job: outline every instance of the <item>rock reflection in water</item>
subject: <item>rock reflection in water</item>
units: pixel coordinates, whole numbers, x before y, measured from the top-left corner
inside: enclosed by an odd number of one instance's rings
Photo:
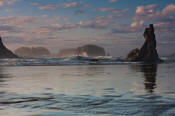
[[[156,64],[145,64],[143,65],[138,65],[132,66],[130,67],[136,71],[141,72],[142,72],[144,76],[144,82],[145,90],[149,93],[153,93],[155,88],[156,88],[156,78],[158,65]]]
[[[10,78],[12,77],[7,74],[5,74],[5,70],[4,67],[0,67],[0,87],[1,87],[6,84],[4,83],[6,82],[8,78]]]
[[[141,72],[145,73],[144,74],[145,79],[144,86],[145,84],[145,89],[150,93],[154,92],[154,90],[156,87],[156,79],[157,69],[157,65],[155,64],[151,64],[153,65],[145,65],[141,66]]]
[[[0,102],[2,101],[3,98],[8,97],[6,96],[6,91],[4,89],[8,85],[6,83],[8,79],[11,78],[11,76],[5,73],[5,68],[4,67],[0,67]],[[1,103],[0,103],[1,104]],[[0,109],[1,109],[1,108]]]

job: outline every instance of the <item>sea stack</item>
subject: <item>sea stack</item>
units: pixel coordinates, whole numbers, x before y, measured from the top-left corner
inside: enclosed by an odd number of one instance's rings
[[[139,49],[137,48],[131,51],[127,56],[127,60],[133,62],[145,62],[158,63],[163,61],[159,58],[158,52],[157,54],[156,43],[156,39],[154,31],[154,27],[153,24],[150,24],[149,28],[146,28],[144,34],[143,34],[145,41],[141,48]]]
[[[11,51],[5,47],[2,41],[1,36],[0,39],[0,58],[18,58],[18,56],[16,55]]]
[[[17,48],[14,52],[15,54],[21,57],[32,57],[36,58],[49,57],[51,54],[49,50],[47,48],[43,47],[31,47],[33,48],[27,47],[19,47],[21,48]]]

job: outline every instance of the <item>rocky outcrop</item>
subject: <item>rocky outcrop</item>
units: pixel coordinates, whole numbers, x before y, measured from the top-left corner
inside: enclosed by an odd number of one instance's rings
[[[0,39],[0,58],[18,58],[18,56],[13,53],[13,52],[6,48],[2,41],[1,36]]]
[[[88,44],[90,45],[85,45],[77,48],[77,51],[79,55],[82,55],[87,56],[85,55],[92,57],[101,56],[105,56],[105,52],[104,48],[100,47],[96,45],[94,45]]]
[[[21,47],[15,50],[15,54],[19,55],[17,56],[28,57],[46,57],[50,55],[50,53],[48,49],[43,47],[31,47],[33,48],[25,47]]]
[[[147,62],[161,62],[163,61],[159,58],[156,47],[156,40],[154,30],[153,24],[150,24],[149,28],[146,28],[144,33],[143,35],[145,39],[145,41],[141,48],[139,49],[137,48],[131,51],[127,56],[127,60],[129,61],[136,62],[140,61]]]
[[[64,57],[79,56],[85,56],[92,57],[101,56],[105,56],[105,52],[104,48],[100,47],[96,45],[88,44],[89,45],[85,45],[77,48],[63,49],[59,51],[58,56],[59,57]]]

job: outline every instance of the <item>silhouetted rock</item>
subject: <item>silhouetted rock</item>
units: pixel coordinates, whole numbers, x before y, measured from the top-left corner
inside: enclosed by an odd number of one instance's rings
[[[45,57],[50,55],[50,54],[49,50],[43,47],[31,47],[33,48],[25,47],[21,47],[15,50],[15,54],[16,54],[23,57]]]
[[[100,56],[105,56],[105,52],[104,48],[100,47],[96,45],[94,45],[88,44],[90,45],[85,45],[77,48],[77,51],[79,55],[83,55],[86,56],[86,55],[91,57]]]
[[[2,41],[1,36],[0,39],[0,58],[18,58],[18,56],[13,53],[13,52],[6,48]]]
[[[139,49],[137,48],[131,51],[127,56],[127,60],[135,62],[139,61],[148,62],[161,62],[163,61],[159,58],[156,47],[156,39],[155,37],[153,24],[150,24],[150,27],[145,29],[145,31],[143,35],[145,39],[145,41],[141,48]]]
[[[100,47],[96,45],[88,44],[89,45],[85,45],[77,48],[67,49],[63,49],[59,51],[58,55],[59,57],[63,57],[78,56],[85,56],[92,57],[101,56],[105,56],[105,52],[104,48]]]

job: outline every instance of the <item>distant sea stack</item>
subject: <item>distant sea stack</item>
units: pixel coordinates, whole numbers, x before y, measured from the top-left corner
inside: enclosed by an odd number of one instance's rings
[[[137,62],[141,61],[145,62],[149,62],[153,63],[162,62],[162,61],[159,57],[158,52],[157,54],[156,43],[156,39],[154,31],[154,28],[153,24],[150,24],[149,28],[146,28],[144,34],[143,34],[145,41],[141,48],[139,49],[137,48],[131,51],[127,56],[127,60],[133,62]]]
[[[77,48],[67,49],[63,49],[59,51],[58,55],[59,57],[63,57],[78,56],[85,56],[92,57],[101,56],[105,56],[106,53],[105,52],[104,48],[96,45],[88,44]]]
[[[19,55],[17,56],[26,57],[46,57],[50,55],[50,53],[48,49],[43,47],[31,47],[33,48],[25,47],[21,47],[15,50],[15,54]]]
[[[18,58],[18,56],[13,53],[13,52],[6,48],[2,41],[1,36],[0,39],[0,58]]]
[[[101,56],[105,56],[105,52],[104,48],[100,47],[100,46],[88,44],[89,45],[85,45],[77,48],[77,50],[78,54],[82,55],[86,55],[92,57]]]

